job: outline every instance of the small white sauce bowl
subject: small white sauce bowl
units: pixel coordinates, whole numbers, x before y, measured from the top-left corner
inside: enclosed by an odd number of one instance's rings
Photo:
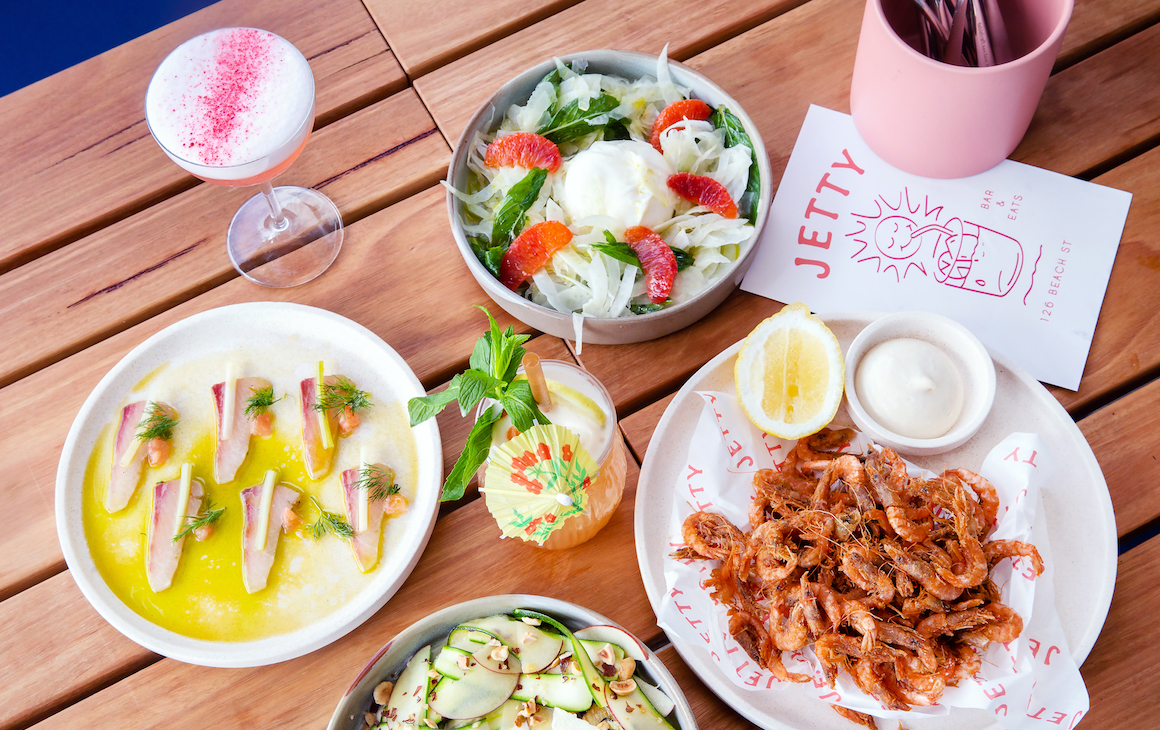
[[[993,361],[986,347],[966,328],[949,318],[927,312],[903,312],[883,316],[864,328],[851,343],[845,355],[846,370],[845,391],[850,416],[859,429],[881,445],[889,447],[900,453],[919,456],[943,453],[955,449],[969,440],[980,428],[990,412],[996,392],[996,375]],[[905,437],[882,426],[869,415],[859,398],[855,386],[855,376],[862,357],[879,343],[900,338],[912,338],[930,343],[946,354],[958,369],[964,385],[964,402],[959,418],[947,433],[940,437],[926,439]]]

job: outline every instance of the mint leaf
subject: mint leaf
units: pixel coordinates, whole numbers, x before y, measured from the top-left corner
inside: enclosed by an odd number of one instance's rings
[[[456,380],[460,376],[456,376],[445,390],[417,398],[413,398],[408,401],[408,410],[410,418],[410,426],[415,426],[427,420],[441,412],[444,408],[458,397],[459,389]]]
[[[509,244],[522,230],[526,221],[526,212],[535,202],[548,175],[547,169],[542,168],[534,168],[509,190],[499,208],[493,222],[491,242],[493,248],[498,247],[505,251]],[[496,272],[498,276],[498,265]]]
[[[628,140],[632,138],[625,120],[621,119],[613,119],[604,127],[603,134],[603,139],[607,141],[618,140]]]
[[[486,236],[470,236],[468,241],[472,251],[489,272],[498,279],[500,275],[500,265],[507,247],[491,246]]]
[[[458,398],[461,415],[466,416],[470,413],[472,409],[498,385],[502,385],[502,381],[484,372],[477,370],[468,370],[454,378],[458,381]]]
[[[629,305],[629,310],[638,315],[659,311],[672,303],[671,298],[662,303],[632,304]]]
[[[631,248],[626,243],[618,242],[610,244],[593,243],[592,247],[610,257],[637,268],[641,268],[641,264],[639,258]]]
[[[742,217],[753,220],[756,216],[756,207],[759,201],[760,191],[760,172],[755,148],[740,119],[722,106],[713,112],[709,118],[714,127],[723,131],[725,139],[725,147],[731,147],[741,143],[748,146],[751,152],[751,162],[746,190],[738,202],[738,214]]]
[[[463,451],[445,482],[440,499],[441,502],[458,500],[463,497],[469,482],[486,460],[490,449],[492,426],[499,417],[498,409],[487,409],[475,423],[467,438]]]
[[[469,361],[470,368],[487,373],[492,371],[491,365],[492,359],[492,349],[490,338],[485,335],[477,339]]]
[[[512,420],[512,424],[521,433],[528,430],[536,423],[546,424],[550,422],[539,409],[532,393],[530,383],[525,379],[513,382],[502,396],[501,403]]]
[[[605,236],[608,243],[603,244],[599,243],[592,244],[593,248],[613,258],[638,268],[643,268],[636,253],[627,243],[617,241],[611,232],[605,230]],[[670,246],[677,264],[678,272],[694,264],[694,257],[684,250]]]
[[[557,144],[577,139],[608,125],[612,119],[595,125],[592,120],[608,113],[620,106],[620,102],[614,96],[602,93],[599,97],[590,100],[587,109],[580,109],[579,100],[574,100],[562,108],[545,124],[538,129],[537,133]]]

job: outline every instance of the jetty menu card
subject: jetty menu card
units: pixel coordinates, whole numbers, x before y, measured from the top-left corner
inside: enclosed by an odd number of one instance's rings
[[[861,139],[848,115],[811,105],[780,184],[752,266],[742,284],[744,290],[787,303],[801,300],[816,312],[924,310],[949,316],[967,327],[987,345],[1013,359],[1039,380],[1074,390],[1078,388],[1131,199],[1131,194],[1008,160],[980,175],[951,181],[919,177],[895,169],[873,154]]]

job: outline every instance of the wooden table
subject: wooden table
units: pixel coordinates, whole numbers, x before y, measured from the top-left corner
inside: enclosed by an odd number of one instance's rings
[[[653,429],[672,395],[690,374],[781,306],[738,291],[704,321],[664,339],[632,346],[574,348],[555,337],[536,335],[530,347],[541,354],[579,361],[609,386],[632,452],[628,492],[610,526],[584,547],[556,555],[504,541],[475,493],[445,509],[419,566],[389,605],[347,637],[309,656],[267,668],[224,670],[187,665],[153,655],[117,633],[86,603],[66,569],[54,529],[53,494],[56,464],[70,423],[93,385],[128,350],[165,326],[213,306],[257,300],[293,301],[324,307],[370,327],[404,356],[428,389],[437,389],[464,366],[482,321],[471,305],[490,303],[466,271],[449,233],[441,186],[450,150],[470,114],[504,79],[554,54],[605,47],[669,53],[714,79],[745,106],[761,127],[776,179],[781,175],[810,102],[845,111],[863,0],[653,0],[494,0],[483,2],[380,0],[226,0],[0,100],[0,399],[0,493],[6,516],[0,535],[0,729],[40,726],[110,728],[323,727],[352,677],[386,640],[416,619],[448,604],[494,592],[536,592],[576,602],[608,615],[648,641],[677,675],[704,729],[750,726],[689,672],[658,629],[635,566],[632,527],[636,474]],[[1100,640],[1082,668],[1093,702],[1085,727],[1155,728],[1160,707],[1160,631],[1152,614],[1160,597],[1160,317],[1160,73],[1160,0],[1078,0],[1055,73],[1016,159],[1130,191],[1135,195],[1081,388],[1052,391],[1077,420],[1105,471],[1117,517],[1121,554],[1115,598]],[[315,138],[280,181],[317,187],[337,202],[348,227],[344,249],[332,269],[313,283],[291,290],[264,290],[238,277],[226,257],[224,238],[229,217],[251,192],[202,184],[166,159],[144,125],[142,99],[151,72],[170,49],[201,31],[228,25],[254,25],[278,32],[304,50],[317,78],[318,117]],[[440,420],[447,465],[455,460],[469,425],[449,410]],[[622,567],[615,575],[601,569],[612,555]]]

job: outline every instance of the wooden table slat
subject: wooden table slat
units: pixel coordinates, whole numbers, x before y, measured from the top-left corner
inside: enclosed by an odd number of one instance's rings
[[[341,696],[363,666],[387,640],[414,621],[448,605],[487,595],[526,592],[572,601],[610,617],[647,642],[661,637],[634,558],[633,515],[637,467],[631,459],[623,501],[607,526],[582,549],[548,551],[513,540],[501,540],[497,525],[480,499],[439,520],[429,545],[411,576],[387,606],[349,635],[305,657],[266,667],[226,670],[199,667],[164,659],[47,719],[36,728],[76,727],[79,723],[92,730],[136,727],[146,707],[149,725],[174,730],[205,727],[206,717],[190,710],[191,697],[213,698],[213,722],[223,727],[324,727]],[[608,557],[622,556],[623,564]]]
[[[580,0],[491,0],[487,2],[409,2],[405,0],[365,0],[364,3],[404,68],[411,78],[416,78],[469,52],[506,36],[535,22],[576,4]],[[408,22],[398,22],[404,14]]]
[[[1102,400],[1126,383],[1156,376],[1160,368],[1160,319],[1155,316],[1160,290],[1160,240],[1155,233],[1160,227],[1160,148],[1156,148],[1096,178],[1094,182],[1133,192],[1133,199],[1106,292],[1079,391],[1074,392],[1052,387],[1053,394],[1069,409],[1082,408]]]
[[[46,580],[10,599],[0,603],[0,624],[6,628],[0,635],[0,728],[21,727],[68,704],[72,704],[99,689],[150,664],[160,658],[122,635],[91,607],[67,570]]]
[[[471,305],[487,304],[504,327],[513,323],[519,331],[529,331],[490,303],[464,266],[447,228],[442,187],[433,188],[349,226],[343,249],[331,270],[311,283],[292,289],[266,290],[239,277],[0,390],[0,443],[20,445],[0,450],[0,498],[11,515],[20,515],[0,537],[0,600],[63,569],[63,561],[55,531],[53,501],[56,466],[69,427],[85,398],[103,375],[130,349],[167,325],[209,308],[247,301],[290,301],[327,308],[369,327],[394,347],[430,388],[447,380],[462,369],[487,319]]]
[[[1091,702],[1091,710],[1081,726],[1086,729],[1111,728],[1118,730],[1154,730],[1160,710],[1160,625],[1156,621],[1156,605],[1160,598],[1160,583],[1155,579],[1160,573],[1160,537],[1155,537],[1120,557],[1115,592],[1107,619],[1096,645],[1081,669]]]
[[[683,0],[659,0],[649,3],[628,4],[615,0],[587,0],[414,81],[415,86],[447,139],[457,140],[467,120],[499,86],[523,70],[554,56],[599,48],[610,48],[657,53],[668,43],[670,58],[685,58],[765,19],[800,4],[802,0],[728,0],[699,6],[696,12],[689,12]]]
[[[0,385],[30,373],[237,275],[227,255],[225,237],[233,212],[247,199],[257,194],[256,189],[200,185],[0,277],[0,340],[23,343],[0,363]],[[278,179],[279,184],[315,187],[333,200],[348,222],[433,185],[443,174],[450,152],[414,91],[409,88],[314,133],[298,161]]]
[[[1069,66],[1122,39],[1160,21],[1160,0],[1077,0],[1066,31],[1056,67]]]
[[[322,124],[349,110],[361,100],[403,89],[407,79],[360,0],[308,0],[290,5],[274,0],[225,0],[0,99],[0,188],[0,271],[8,270],[70,240],[129,215],[197,182],[169,160],[152,139],[144,120],[144,93],[155,68],[174,47],[200,33],[227,25],[249,25],[274,31],[294,43],[311,61],[316,80],[318,117]]]

